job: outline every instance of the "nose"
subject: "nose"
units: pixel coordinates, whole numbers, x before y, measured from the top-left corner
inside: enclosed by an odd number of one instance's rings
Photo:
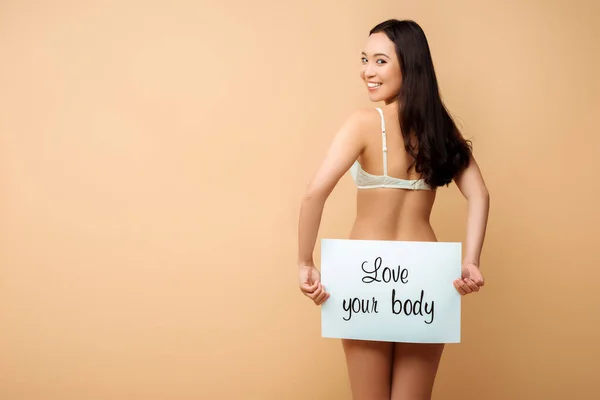
[[[370,64],[365,67],[364,74],[365,78],[371,78],[375,76],[375,73],[373,68]]]

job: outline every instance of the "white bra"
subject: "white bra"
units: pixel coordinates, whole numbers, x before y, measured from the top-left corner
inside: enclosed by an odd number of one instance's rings
[[[351,167],[350,172],[356,184],[357,188],[361,189],[384,188],[391,188],[415,190],[431,190],[430,186],[426,184],[424,180],[420,179],[413,180],[409,180],[392,177],[387,175],[387,155],[386,132],[384,116],[383,112],[380,108],[376,108],[381,115],[382,131],[383,172],[383,175],[373,175],[363,170],[361,165],[357,159]]]

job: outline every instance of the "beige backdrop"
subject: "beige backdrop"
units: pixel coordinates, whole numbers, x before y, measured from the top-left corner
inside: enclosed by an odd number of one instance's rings
[[[297,289],[295,233],[299,198],[338,127],[353,108],[370,105],[358,76],[359,54],[370,27],[386,18],[413,18],[423,25],[430,41],[444,99],[474,147],[491,193],[492,211],[482,266],[488,281],[484,291],[463,300],[463,344],[447,346],[435,388],[434,400],[597,399],[600,321],[598,301],[600,214],[598,207],[600,88],[597,1],[473,1],[240,1],[5,1],[0,2],[0,158],[1,162],[0,285],[0,396],[3,400],[258,399],[350,399],[342,350],[338,341],[321,339],[319,312]],[[454,185],[441,190],[432,220],[441,241],[464,240],[466,204]],[[352,222],[355,190],[346,175],[327,204],[320,237],[345,237]]]

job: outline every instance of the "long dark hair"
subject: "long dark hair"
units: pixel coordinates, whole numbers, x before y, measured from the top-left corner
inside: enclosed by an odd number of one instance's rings
[[[459,172],[469,164],[472,147],[470,141],[464,139],[445,107],[440,96],[437,80],[428,42],[422,29],[415,21],[391,19],[377,25],[370,31],[370,35],[382,31],[394,43],[402,74],[402,82],[398,97],[400,127],[403,135],[405,148],[415,160],[409,169],[414,166],[416,171],[426,183],[433,187],[448,185]],[[417,143],[410,140],[413,133]]]

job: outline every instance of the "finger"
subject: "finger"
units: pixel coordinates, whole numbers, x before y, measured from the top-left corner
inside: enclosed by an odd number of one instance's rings
[[[304,294],[309,297],[314,294],[317,288],[313,288],[312,286],[307,284],[303,284],[302,286],[301,284],[301,290],[303,293]]]
[[[312,285],[307,282],[303,282],[301,285],[301,290],[305,293],[312,293],[316,290],[317,290],[320,284],[320,282],[316,282],[313,284]]]
[[[319,287],[313,292],[309,294],[306,295],[314,301],[323,291],[321,286],[319,284]]]
[[[307,282],[304,283],[305,287],[306,287],[307,291],[312,292],[313,292],[318,289],[320,283],[321,282],[317,281],[312,284],[310,284]]]
[[[464,295],[466,294],[462,288],[459,284],[459,280],[455,280],[453,283],[454,287],[456,288],[459,293],[459,294]]]
[[[477,292],[478,292],[480,288],[479,287],[472,279],[467,279],[465,280],[467,285],[472,291]]]
[[[320,297],[323,298],[328,294],[326,289],[325,286],[321,284],[321,293]]]
[[[311,286],[304,284],[303,283],[300,287],[301,292],[306,295],[308,296],[314,292],[314,290]]]
[[[323,287],[323,291],[322,295],[319,299],[318,298],[319,302],[318,304],[322,304],[326,301],[330,294],[327,291],[325,287]]]
[[[315,300],[315,304],[318,305],[322,304],[325,300],[327,298],[328,294],[325,290],[323,290],[320,296],[318,296]]]
[[[469,287],[465,282],[464,280],[459,280],[458,283],[461,288],[462,289],[464,290],[466,294],[468,294],[472,292],[472,291]]]

